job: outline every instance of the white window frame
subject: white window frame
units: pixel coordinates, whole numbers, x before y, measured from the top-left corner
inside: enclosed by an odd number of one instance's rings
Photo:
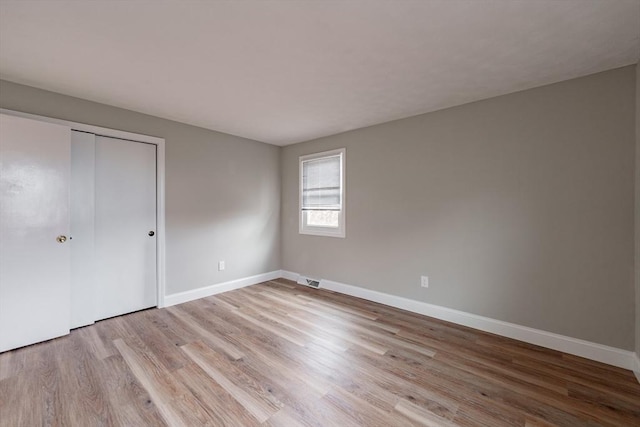
[[[342,148],[323,152],[300,156],[299,159],[299,234],[319,236],[346,238],[346,214],[346,190],[345,186],[346,156],[346,149]],[[303,190],[303,162],[325,157],[335,156],[339,154],[341,159],[340,166],[341,209],[338,214],[338,222],[339,226],[337,228],[329,227],[310,226],[306,224],[306,211],[302,210]]]

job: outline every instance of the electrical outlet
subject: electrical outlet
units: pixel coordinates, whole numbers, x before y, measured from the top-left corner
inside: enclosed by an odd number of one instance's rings
[[[221,271],[225,270],[225,261],[219,261],[218,264],[218,270]]]
[[[429,280],[428,276],[421,276],[421,287],[428,288],[429,286]]]

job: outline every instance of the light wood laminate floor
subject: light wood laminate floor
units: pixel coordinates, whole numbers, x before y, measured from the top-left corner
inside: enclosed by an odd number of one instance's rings
[[[598,363],[331,292],[306,288],[285,280],[277,280],[164,309],[152,309],[106,320],[73,331],[66,337],[0,354],[0,426],[67,426],[259,426],[422,426],[640,426],[640,386],[631,372]]]

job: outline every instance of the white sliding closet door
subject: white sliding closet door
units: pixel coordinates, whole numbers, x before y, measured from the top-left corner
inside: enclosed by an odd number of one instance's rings
[[[70,128],[64,126],[0,114],[0,352],[42,341],[70,333],[70,273],[69,210]]]
[[[95,147],[95,233],[96,277],[96,320],[102,319],[150,307],[157,306],[156,269],[156,145],[100,136],[96,136]]]

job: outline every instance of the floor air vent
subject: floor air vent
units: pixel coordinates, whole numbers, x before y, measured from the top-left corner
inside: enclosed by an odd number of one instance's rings
[[[320,281],[318,280],[300,276],[297,282],[299,284],[310,287],[315,288],[319,288],[319,285]]]

